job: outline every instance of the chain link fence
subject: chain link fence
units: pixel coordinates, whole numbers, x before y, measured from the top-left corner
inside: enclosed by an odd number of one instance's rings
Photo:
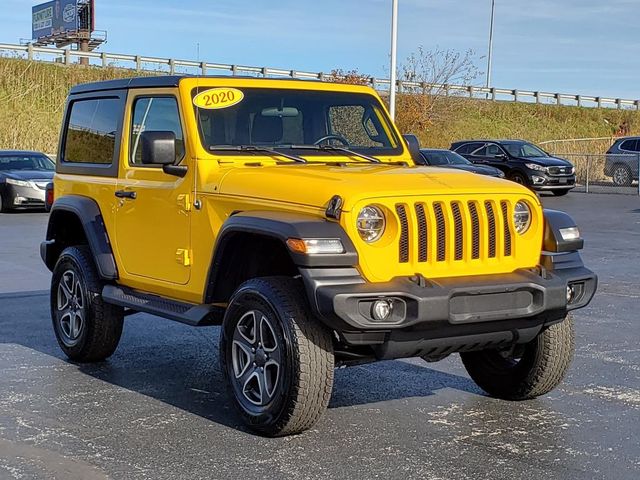
[[[590,193],[611,193],[640,195],[640,184],[638,180],[640,168],[640,153],[628,154],[596,154],[574,153],[557,153],[558,157],[567,159],[575,166],[576,174],[576,187],[574,191]]]

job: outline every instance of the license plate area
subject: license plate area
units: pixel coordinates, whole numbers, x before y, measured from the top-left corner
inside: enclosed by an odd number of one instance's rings
[[[515,291],[499,292],[475,293],[471,294],[463,292],[456,293],[451,296],[449,302],[449,321],[453,324],[472,323],[476,322],[491,321],[530,316],[534,315],[542,311],[544,302],[543,293],[536,289],[520,289]]]

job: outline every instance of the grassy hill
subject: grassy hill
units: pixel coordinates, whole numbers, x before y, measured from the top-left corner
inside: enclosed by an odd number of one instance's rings
[[[462,99],[442,99],[427,117],[406,98],[398,98],[398,124],[403,131],[417,134],[425,146],[446,147],[454,140],[480,137],[523,138],[538,142],[553,140],[612,136],[624,121],[629,127],[629,133],[640,134],[640,113],[636,111],[502,102]],[[32,149],[52,153],[56,151],[64,101],[70,87],[79,83],[140,75],[140,73],[126,69],[71,66],[0,57],[0,149]],[[610,141],[598,142],[557,143],[547,149],[562,152],[603,153]]]

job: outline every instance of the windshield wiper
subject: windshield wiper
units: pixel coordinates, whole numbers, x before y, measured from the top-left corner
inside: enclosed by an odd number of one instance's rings
[[[225,145],[223,146],[209,146],[209,151],[239,151],[256,153],[260,152],[264,152],[269,154],[273,156],[278,156],[286,158],[293,161],[297,163],[309,163],[304,158],[294,155],[283,153],[271,148],[267,147],[258,146],[252,145],[241,145],[235,146]]]
[[[347,148],[329,145],[291,145],[290,148],[295,149],[310,149],[326,151],[337,151],[345,153],[351,156],[359,157],[368,161],[372,163],[382,163],[379,159],[363,154],[354,151]]]

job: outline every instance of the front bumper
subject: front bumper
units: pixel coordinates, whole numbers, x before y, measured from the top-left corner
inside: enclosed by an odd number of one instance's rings
[[[576,175],[550,175],[543,172],[533,171],[529,171],[529,185],[535,190],[545,190],[568,189],[574,188],[576,183]]]
[[[314,312],[327,326],[340,334],[346,343],[354,345],[387,344],[391,341],[410,342],[415,355],[423,351],[434,342],[457,349],[462,344],[485,342],[523,343],[531,340],[546,326],[564,319],[569,311],[586,306],[594,295],[598,277],[584,266],[577,251],[560,254],[544,254],[538,270],[518,270],[509,274],[427,280],[422,278],[397,278],[385,283],[368,283],[353,269],[306,269],[301,272]],[[375,321],[371,311],[372,303],[380,299],[387,299],[393,303],[392,313],[387,322]],[[411,350],[403,348],[396,352],[379,354],[382,359],[411,355]],[[575,297],[569,303],[567,287],[574,285]]]
[[[45,190],[36,187],[32,187],[13,185],[9,184],[5,186],[4,200],[11,208],[44,208],[45,204]]]

